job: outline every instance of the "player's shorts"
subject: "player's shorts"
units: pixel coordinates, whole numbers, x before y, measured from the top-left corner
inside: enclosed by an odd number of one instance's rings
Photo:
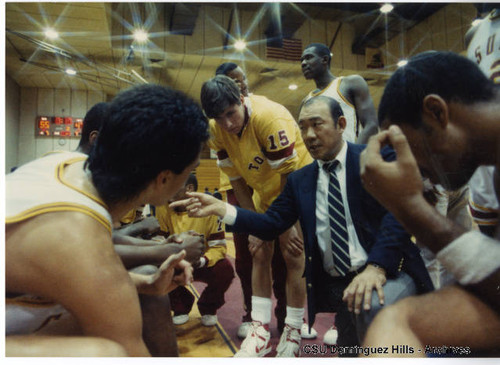
[[[58,319],[67,312],[61,305],[39,298],[28,295],[23,295],[12,297],[7,296],[6,301],[6,311],[5,315],[6,323],[6,335],[17,335],[30,334],[35,332],[42,328],[53,320]]]

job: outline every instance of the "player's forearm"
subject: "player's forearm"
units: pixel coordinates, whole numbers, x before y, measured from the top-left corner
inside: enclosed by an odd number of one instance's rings
[[[147,240],[141,238],[133,237],[128,235],[124,235],[122,232],[118,231],[114,231],[112,236],[113,242],[116,245],[121,245],[140,246],[144,247],[151,246],[157,246],[158,242]]]
[[[356,142],[359,144],[366,144],[371,136],[377,134],[378,132],[378,128],[376,120],[376,119],[368,123],[365,123],[365,125],[359,135]]]
[[[179,244],[172,243],[170,244],[164,244],[152,246],[145,246],[147,247],[115,244],[114,246],[116,251],[120,257],[125,267],[128,269],[142,265],[159,265],[171,255],[180,252],[182,248]]]
[[[416,237],[417,241],[424,243],[433,253],[437,253],[451,242],[466,232],[464,228],[456,224],[441,214],[420,195],[412,200],[407,202],[405,206],[398,209],[389,209],[396,218],[405,228],[408,232]]]

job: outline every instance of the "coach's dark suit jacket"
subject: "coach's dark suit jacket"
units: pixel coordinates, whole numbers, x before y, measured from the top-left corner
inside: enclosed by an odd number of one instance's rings
[[[346,162],[346,185],[350,212],[360,243],[368,254],[367,263],[375,263],[386,269],[388,278],[397,275],[399,269],[407,272],[414,280],[420,293],[432,290],[433,286],[418,249],[410,240],[410,236],[390,213],[389,213],[361,186],[359,156],[365,146],[348,143]],[[315,290],[326,276],[317,242],[316,229],[316,195],[319,164],[316,161],[289,175],[283,192],[279,195],[264,215],[238,208],[237,218],[234,227],[234,231],[247,232],[266,240],[273,239],[286,230],[299,220],[303,232],[306,258],[305,274],[307,283],[308,312],[309,322],[313,325],[319,301],[321,301],[322,293]],[[383,155],[385,160],[395,160],[394,150],[384,148]]]

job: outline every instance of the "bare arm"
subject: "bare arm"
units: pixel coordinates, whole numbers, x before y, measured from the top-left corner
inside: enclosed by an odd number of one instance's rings
[[[6,290],[14,292],[29,293],[51,299],[62,305],[75,316],[85,335],[110,339],[122,345],[130,356],[150,356],[141,337],[142,321],[137,291],[130,277],[114,250],[109,232],[101,225],[91,218],[80,213],[63,212],[44,214],[19,224],[8,227],[6,241]]]
[[[163,243],[155,243],[147,245],[141,245],[117,244],[115,240],[115,235],[113,235],[114,248],[120,257],[126,268],[130,269],[137,266],[150,264],[155,265],[159,265],[172,255],[184,250],[186,251],[186,260],[192,263],[197,262],[204,252],[205,248],[203,239],[197,234],[187,233],[171,236]],[[136,238],[130,237],[137,240]]]
[[[345,85],[340,84],[344,92],[345,89],[344,95],[347,95],[354,106],[358,120],[363,128],[357,139],[357,143],[364,144],[368,142],[369,137],[377,133],[378,133],[377,117],[374,105],[366,82],[360,75],[353,75],[345,78]]]
[[[466,233],[465,229],[437,212],[437,210],[426,201],[423,195],[422,179],[415,159],[411,152],[407,139],[398,127],[391,126],[389,130],[381,133],[371,139],[361,158],[361,175],[365,188],[400,221],[407,230],[416,237],[419,242],[424,242],[432,252],[437,253]],[[500,310],[500,303],[498,299],[500,278],[500,268],[498,268],[487,277],[467,287],[480,297],[491,304],[496,310]],[[393,145],[397,155],[397,160],[390,162],[385,162],[380,154],[380,147],[387,142]],[[482,268],[475,267],[473,262],[461,265],[461,272],[479,272]],[[493,245],[493,250],[489,255],[498,255],[498,246]],[[457,267],[452,261],[447,267],[450,272]],[[468,256],[468,252],[464,251],[463,256]]]
[[[150,236],[156,234],[160,230],[160,226],[158,220],[154,217],[147,217],[138,221],[119,228],[114,231],[119,232],[124,235],[131,236],[136,236],[143,235]]]

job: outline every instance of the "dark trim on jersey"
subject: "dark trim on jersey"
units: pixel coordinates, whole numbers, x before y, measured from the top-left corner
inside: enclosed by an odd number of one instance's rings
[[[499,214],[496,212],[481,212],[469,206],[470,210],[469,208],[471,214],[473,218],[482,219],[494,219],[498,218]]]
[[[214,233],[210,235],[207,239],[207,241],[217,240],[221,240],[225,239],[225,232],[223,231],[215,233]]]
[[[290,156],[293,155],[294,147],[295,143],[292,143],[292,144],[285,148],[281,150],[277,151],[266,151],[264,150],[262,151],[268,160],[274,161],[282,159]]]
[[[217,151],[217,157],[219,160],[223,160],[229,158],[229,156],[226,150],[221,150]]]

